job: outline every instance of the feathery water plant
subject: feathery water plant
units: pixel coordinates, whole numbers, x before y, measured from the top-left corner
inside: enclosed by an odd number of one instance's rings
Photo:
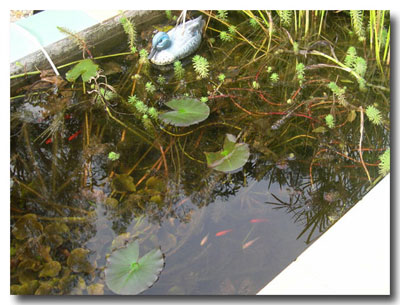
[[[232,25],[228,26],[228,32],[232,35],[234,35],[236,32],[236,26]]]
[[[327,126],[332,129],[333,128],[335,127],[335,122],[334,118],[332,114],[327,114],[329,115],[325,116],[325,121]]]
[[[128,42],[129,48],[133,54],[134,53],[137,51],[137,50],[135,46],[136,35],[137,35],[135,27],[133,23],[127,18],[123,15],[119,20],[121,24],[123,27],[124,31],[128,36]]]
[[[256,19],[254,18],[250,18],[249,20],[249,24],[254,28],[258,28],[259,26],[259,25]]]
[[[164,76],[160,74],[157,78],[157,83],[161,85],[161,86],[165,84],[166,82],[166,80]]]
[[[155,92],[156,88],[151,82],[147,82],[145,85],[145,89],[149,94],[153,94]]]
[[[221,31],[219,34],[220,38],[223,42],[229,42],[233,40],[233,37],[230,35],[225,31]]]
[[[276,73],[272,73],[270,77],[270,80],[274,83],[276,83],[279,79],[279,75]]]
[[[150,107],[147,112],[149,116],[153,119],[157,119],[158,117],[158,110],[154,107]]]
[[[259,83],[257,81],[253,81],[252,84],[253,89],[258,90],[260,87]]]
[[[206,78],[209,74],[209,64],[206,58],[203,57],[199,55],[195,55],[192,60],[194,69],[198,75],[202,78]]]
[[[225,74],[221,73],[218,75],[218,80],[222,83],[223,83],[226,77]]]
[[[204,103],[208,102],[208,97],[202,97],[201,96],[200,101]]]
[[[390,172],[390,148],[389,148],[379,157],[380,161],[379,166],[379,172],[381,175],[385,175]]]
[[[228,12],[225,10],[218,10],[217,13],[217,17],[222,20],[225,21],[227,21],[228,16]]]
[[[148,56],[149,55],[146,49],[141,49],[139,52],[139,63],[141,63],[143,65],[149,63]]]
[[[285,26],[290,26],[291,24],[293,12],[290,10],[278,10],[276,11],[280,19],[281,24]]]
[[[298,63],[296,66],[296,74],[298,81],[299,79],[299,84],[301,85],[304,79],[305,67],[303,63]]]
[[[334,82],[330,82],[328,85],[328,86],[337,98],[341,105],[346,106],[347,104],[347,100],[346,102],[345,95],[346,87],[341,88]]]
[[[364,41],[366,38],[365,33],[365,29],[363,23],[363,11],[361,10],[350,10],[351,22],[354,31],[358,37],[359,41]]]
[[[372,123],[376,125],[380,125],[382,122],[382,117],[381,113],[378,109],[371,105],[367,107],[365,112],[368,118]]]
[[[367,69],[367,64],[364,58],[360,57],[356,57],[354,64],[354,71],[362,77],[364,77]]]
[[[183,69],[182,63],[178,60],[176,61],[175,61],[173,65],[174,67],[174,73],[175,77],[179,80],[183,79],[185,72],[184,67]]]
[[[346,54],[345,61],[344,59],[344,64],[349,67],[352,67],[354,64],[356,60],[357,56],[357,52],[355,48],[356,47],[350,46],[347,51]]]
[[[129,96],[128,98],[128,102],[134,106],[139,113],[145,114],[148,110],[147,104],[146,106],[143,101],[142,101],[134,95],[135,96]]]
[[[120,155],[121,154],[116,153],[112,151],[112,153],[111,151],[108,155],[108,159],[112,160],[110,161],[115,161],[119,159]]]

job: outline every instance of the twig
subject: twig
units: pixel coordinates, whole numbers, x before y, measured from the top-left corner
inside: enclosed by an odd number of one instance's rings
[[[364,128],[364,115],[362,106],[359,107],[360,113],[360,134],[359,149],[359,153],[361,162],[366,173],[369,181],[371,182],[371,179],[367,168],[364,162],[362,152],[362,143]]]

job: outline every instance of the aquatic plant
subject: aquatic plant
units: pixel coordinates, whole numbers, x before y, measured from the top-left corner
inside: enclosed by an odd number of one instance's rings
[[[148,108],[146,104],[134,95],[135,96],[132,96],[128,97],[128,102],[134,106],[138,112],[142,114],[146,114],[148,110]]]
[[[175,61],[173,65],[174,69],[174,73],[175,77],[179,80],[183,79],[185,72],[184,67],[183,69],[182,63],[178,60],[179,61]]]
[[[232,35],[234,35],[235,34],[237,29],[236,26],[232,25],[229,25],[228,28],[228,32]]]
[[[146,82],[145,86],[145,90],[150,94],[153,94],[155,92],[156,88],[151,82]]]
[[[139,52],[139,63],[143,64],[141,65],[147,64],[149,63],[148,56],[149,55],[146,49],[141,49]]]
[[[349,67],[353,67],[353,66],[355,63],[357,56],[357,52],[355,48],[356,47],[350,46],[347,51],[346,54],[345,61],[344,59],[344,64]]]
[[[360,41],[364,41],[366,39],[365,34],[365,29],[363,23],[363,11],[361,10],[350,10],[351,22],[353,28]]]
[[[85,59],[83,60],[82,60],[66,73],[66,79],[70,82],[74,82],[80,75],[81,77],[83,82],[88,82],[91,78],[96,76],[98,69],[99,71],[99,66],[96,64],[90,59]]]
[[[110,255],[105,272],[105,281],[108,287],[115,293],[125,295],[133,295],[138,294],[149,288],[157,281],[160,274],[164,267],[164,256],[160,249],[158,248],[152,250],[143,256],[139,258],[139,244],[137,240],[135,240],[124,248],[117,249]]]
[[[165,84],[166,82],[166,80],[164,76],[163,75],[159,75],[157,78],[157,81],[161,86]]]
[[[270,80],[274,83],[276,83],[279,79],[279,75],[276,73],[272,73],[270,76]]]
[[[174,110],[159,114],[159,118],[167,124],[171,124],[177,126],[189,126],[200,122],[205,120],[209,116],[210,110],[207,104],[192,98],[183,98],[179,99],[174,99],[164,104]]]
[[[365,112],[368,118],[372,123],[376,125],[380,125],[382,122],[382,116],[380,111],[372,105],[371,105],[366,108]]]
[[[108,155],[108,159],[113,160],[111,161],[115,161],[119,159],[120,155],[121,154],[116,153],[112,151],[112,153],[111,151]]]
[[[379,166],[379,172],[381,175],[385,175],[389,173],[390,171],[390,148],[389,148],[379,157],[380,161]]]
[[[209,167],[219,171],[226,172],[231,172],[236,170],[242,167],[248,160],[250,153],[248,145],[244,143],[237,143],[237,139],[234,135],[230,134],[226,134],[226,135],[222,150],[217,152],[203,152],[206,156],[208,168]]]
[[[346,87],[341,88],[334,82],[330,82],[328,85],[328,86],[334,94],[338,99],[338,100],[343,106],[347,105],[347,100],[346,102],[345,95]]]
[[[172,15],[172,11],[170,10],[166,10],[165,13],[168,20],[173,20],[173,17],[176,17]]]
[[[209,64],[206,58],[203,57],[199,55],[195,55],[192,59],[194,69],[198,75],[202,78],[206,78],[209,74]]]
[[[154,107],[150,107],[147,112],[148,114],[151,118],[156,119],[158,118],[158,110]]]
[[[218,75],[218,79],[221,83],[224,82],[225,78],[226,78],[225,74],[221,73]]]
[[[228,16],[228,12],[225,10],[218,10],[217,13],[217,17],[222,20],[225,21],[227,21]]]
[[[123,27],[125,33],[127,34],[128,38],[128,42],[129,48],[133,54],[134,53],[137,52],[137,49],[135,45],[136,36],[137,34],[136,29],[133,23],[127,18],[123,15],[119,20]]]
[[[252,84],[253,89],[258,90],[260,87],[259,83],[257,81],[253,81]]]
[[[200,101],[204,103],[208,102],[208,97],[202,97],[201,96]]]
[[[233,40],[233,37],[230,35],[225,31],[221,31],[219,34],[221,40],[225,42],[229,42]]]
[[[283,24],[285,26],[289,26],[291,25],[293,12],[290,10],[278,10],[276,11],[280,19],[281,24]]]
[[[332,114],[327,114],[329,115],[325,116],[325,121],[327,126],[332,129],[333,128],[335,127],[335,122],[334,118]]]
[[[254,18],[250,18],[249,20],[249,24],[254,28],[258,28],[259,26],[259,25],[256,19]]]
[[[299,79],[299,84],[301,85],[304,79],[305,69],[305,67],[303,63],[298,63],[296,66],[296,74],[298,81]]]

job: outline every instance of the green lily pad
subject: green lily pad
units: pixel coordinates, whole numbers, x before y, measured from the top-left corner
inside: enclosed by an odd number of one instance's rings
[[[81,248],[77,248],[73,250],[72,250],[67,260],[67,264],[70,269],[74,272],[83,272],[90,273],[95,270],[95,268],[89,261],[89,250]]]
[[[70,70],[66,73],[66,79],[70,82],[74,82],[80,75],[81,77],[84,82],[88,82],[90,78],[96,76],[98,69],[99,71],[99,66],[96,64],[90,59],[85,59],[81,61]]]
[[[206,104],[195,99],[187,98],[180,99],[173,99],[165,104],[175,111],[166,112],[159,115],[159,118],[165,122],[165,123],[170,124],[177,126],[189,126],[200,122],[206,120],[210,113],[210,108]]]
[[[231,172],[240,168],[247,162],[250,154],[248,145],[245,143],[236,143],[237,140],[235,136],[230,134],[226,134],[224,145],[222,150],[217,152],[205,152],[206,157],[208,166],[209,167],[219,171],[226,172]]]
[[[51,261],[51,262],[46,263],[41,271],[40,270],[39,277],[53,277],[57,276],[61,269],[61,265],[59,262],[55,261]]]
[[[37,221],[37,216],[34,214],[26,214],[17,221],[12,231],[12,232],[16,239],[21,240],[27,239],[28,238],[37,237],[41,234],[43,230],[43,226]]]
[[[164,267],[164,256],[159,248],[152,250],[140,258],[139,257],[139,245],[137,241],[134,241],[126,247],[121,249],[116,250],[110,255],[105,273],[105,280],[108,287],[115,293],[125,295],[133,295],[138,294],[149,288],[157,281],[160,274]]]

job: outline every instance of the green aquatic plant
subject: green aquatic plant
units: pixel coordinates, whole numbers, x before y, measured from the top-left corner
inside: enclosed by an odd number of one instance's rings
[[[228,32],[232,35],[234,35],[235,34],[237,29],[236,26],[232,25],[229,25],[228,28]]]
[[[360,41],[364,41],[366,38],[365,33],[365,29],[363,23],[363,11],[361,10],[350,10],[351,21],[352,27],[357,36]]]
[[[179,99],[174,99],[164,104],[174,110],[159,114],[159,118],[167,124],[171,124],[177,126],[189,126],[198,123],[207,119],[210,113],[210,110],[207,104],[195,99],[191,98],[183,98]]]
[[[203,57],[199,55],[195,55],[192,60],[194,69],[198,75],[202,78],[206,78],[209,74],[209,64],[206,58]]]
[[[158,118],[158,114],[159,114],[157,109],[154,107],[150,107],[147,112],[150,117],[154,119],[157,119]]]
[[[226,77],[225,74],[221,73],[218,75],[218,80],[222,83],[223,83]]]
[[[161,86],[165,84],[166,82],[166,80],[164,76],[163,75],[159,75],[157,78],[158,85],[159,83]]]
[[[226,135],[222,150],[217,152],[205,152],[208,167],[212,168],[219,171],[226,172],[231,172],[236,170],[240,168],[248,161],[250,154],[248,144],[244,143],[237,143],[237,139],[234,135],[230,134],[226,134]]]
[[[147,51],[148,50],[142,49],[139,52],[139,63],[143,65],[144,65],[149,63],[148,56],[149,55]]]
[[[329,115],[325,116],[325,121],[327,126],[332,129],[333,128],[335,127],[335,122],[334,118],[332,114],[327,114]]]
[[[112,153],[111,151],[108,155],[108,159],[112,160],[110,161],[115,161],[119,159],[120,155],[121,154],[116,153],[112,151]]]
[[[172,11],[170,10],[166,10],[165,13],[168,20],[172,20],[174,16],[172,15]]]
[[[276,73],[272,73],[270,76],[270,80],[274,83],[276,83],[279,79],[279,75]]]
[[[133,54],[134,53],[138,51],[137,50],[135,46],[136,35],[137,35],[136,29],[133,23],[127,18],[123,15],[119,20],[123,27],[125,33],[127,34],[128,38],[128,42],[129,48]]]
[[[350,46],[347,51],[346,54],[345,61],[344,59],[344,64],[349,67],[353,67],[355,63],[357,56],[357,52],[355,48],[356,47]]]
[[[223,42],[229,42],[233,40],[233,37],[230,35],[225,31],[221,31],[219,34],[220,38]]]
[[[389,148],[379,157],[380,161],[379,166],[379,172],[381,175],[385,175],[389,173],[390,171],[390,148]]]
[[[222,20],[225,21],[227,21],[228,16],[228,12],[225,10],[218,10],[217,13],[217,17]]]
[[[150,82],[146,82],[145,86],[145,90],[150,94],[152,94],[156,91],[156,87]]]
[[[278,10],[276,11],[280,19],[281,24],[283,24],[285,26],[289,26],[291,25],[293,12],[290,10]]]
[[[96,76],[98,69],[99,71],[99,66],[96,64],[90,59],[85,59],[83,60],[82,60],[66,73],[66,79],[70,82],[74,82],[80,75],[81,77],[83,82],[88,82],[91,78]]]
[[[160,249],[158,248],[152,250],[143,256],[139,258],[139,244],[137,240],[135,240],[124,248],[117,249],[112,253],[108,259],[107,266],[105,270],[105,281],[108,287],[115,293],[125,295],[135,295],[140,293],[152,286],[157,281],[160,274],[164,267],[164,256]]]
[[[136,97],[136,95],[132,96],[131,95],[128,99],[128,102],[134,106],[139,113],[143,114],[147,113],[148,109],[147,105],[145,105],[145,103]]]
[[[345,95],[346,87],[341,88],[335,82],[331,82],[327,85],[338,99],[339,103],[340,103],[344,106],[347,105],[347,100],[346,102]]]
[[[353,66],[354,71],[362,77],[364,77],[367,69],[367,64],[364,58],[360,57],[356,57],[354,64],[354,68]]]
[[[372,123],[376,125],[380,125],[382,122],[382,117],[381,113],[378,109],[371,105],[367,107],[365,112],[368,118]]]
[[[202,97],[201,96],[200,101],[204,103],[208,102],[208,97]]]
[[[185,72],[184,67],[183,69],[182,63],[178,60],[179,61],[175,61],[173,65],[174,69],[174,73],[175,77],[179,80],[183,79]]]
[[[296,66],[296,75],[300,85],[302,84],[304,80],[305,68],[304,64],[302,63],[298,63]]]
[[[259,83],[257,81],[253,81],[252,84],[253,89],[258,90],[260,87]]]
[[[252,17],[252,18],[249,19],[249,22],[250,26],[251,26],[256,29],[257,27],[258,29],[259,25],[256,19]]]

